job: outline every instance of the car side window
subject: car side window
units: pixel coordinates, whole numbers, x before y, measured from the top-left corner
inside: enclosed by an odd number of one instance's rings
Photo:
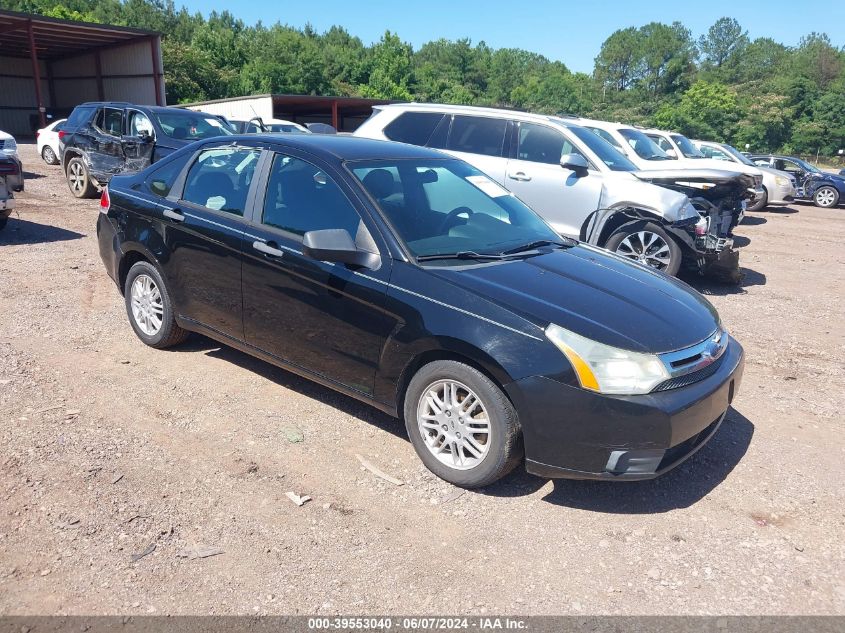
[[[519,134],[517,156],[519,160],[550,164],[559,164],[563,155],[573,153],[583,156],[559,131],[548,126],[522,122],[519,127]]]
[[[464,116],[454,116],[448,142],[448,149],[462,152],[493,156],[502,156],[505,133],[507,125],[507,120],[486,117]]]
[[[94,110],[94,107],[76,107],[71,113],[64,125],[66,129],[73,129],[81,125],[88,123],[90,120],[91,115]]]
[[[210,209],[243,216],[249,189],[261,151],[256,148],[245,148],[224,147],[203,150],[188,171],[182,196],[182,200]]]
[[[665,151],[670,150],[674,150],[674,148],[668,140],[661,136],[657,135],[648,135],[649,138],[657,144],[659,148]]]
[[[153,125],[148,117],[143,113],[136,110],[127,110],[128,126],[128,134],[131,136],[141,136],[142,134],[146,134],[151,137],[154,136],[154,130]]]
[[[384,133],[387,138],[394,141],[423,146],[427,144],[433,132],[444,117],[444,113],[422,112],[404,112],[385,127]]]
[[[188,157],[186,156],[180,159],[174,159],[167,162],[152,171],[145,181],[145,185],[149,192],[159,197],[166,198],[169,194],[176,180],[184,167]]]
[[[94,122],[94,126],[100,131],[108,135],[118,137],[122,135],[123,123],[123,111],[120,109],[106,107],[99,110]]]
[[[308,231],[331,229],[346,229],[354,240],[363,226],[360,216],[336,182],[324,171],[305,160],[278,153],[273,161],[267,187],[261,223],[301,237]]]
[[[718,160],[731,161],[732,159],[724,152],[718,149],[708,146],[702,146],[698,149],[708,158],[712,158]]]

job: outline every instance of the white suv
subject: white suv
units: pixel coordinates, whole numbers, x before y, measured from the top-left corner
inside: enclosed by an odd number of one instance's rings
[[[635,174],[637,166],[594,134],[562,118],[489,108],[428,104],[392,104],[374,107],[374,114],[353,135],[361,137],[390,140],[440,149],[475,166],[516,195],[546,219],[559,233],[601,246],[670,274],[677,273],[683,258],[696,263],[695,227],[701,218],[685,194],[642,181]]]

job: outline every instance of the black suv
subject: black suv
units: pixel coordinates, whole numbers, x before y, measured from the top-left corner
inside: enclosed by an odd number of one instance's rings
[[[135,105],[123,102],[89,102],[76,106],[64,125],[60,140],[63,165],[71,192],[77,197],[84,198],[96,196],[98,188],[108,183],[112,176],[119,173],[133,173],[141,170],[193,141],[233,134],[218,116],[177,108]]]

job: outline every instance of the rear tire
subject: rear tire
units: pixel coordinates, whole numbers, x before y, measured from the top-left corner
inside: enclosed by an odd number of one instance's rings
[[[171,299],[163,279],[156,268],[147,261],[138,261],[129,269],[124,286],[124,293],[127,315],[135,333],[145,344],[157,349],[162,349],[176,345],[184,341],[190,334],[176,323]]]
[[[670,276],[675,276],[680,268],[682,257],[681,249],[675,240],[661,227],[655,223],[643,220],[639,220],[622,225],[613,232],[605,243],[604,248],[631,260],[661,271]]]
[[[749,206],[746,210],[755,212],[763,209],[767,206],[768,202],[768,194],[767,189],[763,186],[763,196],[753,206]]]
[[[68,163],[66,170],[66,175],[69,187],[73,195],[78,198],[94,198],[97,192],[96,187],[92,181],[86,165],[81,157],[74,157]]]
[[[432,362],[422,367],[411,380],[405,393],[404,414],[406,428],[413,447],[427,468],[437,476],[457,486],[471,488],[487,486],[504,476],[520,463],[523,453],[522,437],[516,412],[512,404],[499,387],[480,371],[463,363],[445,360]]]
[[[831,208],[836,207],[839,201],[839,192],[834,187],[828,186],[822,186],[813,194],[813,201],[815,205],[821,208]]]
[[[42,149],[41,155],[43,159],[46,163],[51,165],[55,165],[59,163],[59,161],[55,153],[49,145],[45,145]]]

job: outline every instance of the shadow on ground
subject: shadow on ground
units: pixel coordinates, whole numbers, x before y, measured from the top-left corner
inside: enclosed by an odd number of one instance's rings
[[[741,225],[746,226],[753,226],[765,224],[769,221],[763,217],[746,215],[742,220]]]
[[[27,171],[24,171],[23,173],[25,180],[38,179],[46,177],[45,175]]]
[[[34,244],[73,240],[84,237],[83,234],[61,228],[19,219],[14,214],[10,217],[6,226],[0,233],[0,245],[29,244]]]
[[[724,283],[718,280],[705,276],[701,276],[694,273],[682,273],[679,277],[684,281],[704,295],[723,296],[738,294],[744,294],[749,287],[766,285],[767,281],[765,274],[756,271],[752,269],[740,266],[740,268],[744,276],[739,284]]]
[[[598,512],[632,514],[665,512],[692,505],[704,497],[726,478],[746,452],[754,432],[754,426],[747,418],[731,408],[718,432],[703,448],[682,465],[658,479],[641,482],[611,482],[555,480],[553,489],[543,500],[552,504]],[[407,434],[402,422],[352,398],[234,349],[193,333],[186,343],[170,350],[175,353],[198,352],[230,362],[287,388],[335,408],[364,422],[406,440]],[[476,492],[497,497],[518,497],[532,494],[547,484],[548,480],[528,474],[522,466],[498,482]]]

